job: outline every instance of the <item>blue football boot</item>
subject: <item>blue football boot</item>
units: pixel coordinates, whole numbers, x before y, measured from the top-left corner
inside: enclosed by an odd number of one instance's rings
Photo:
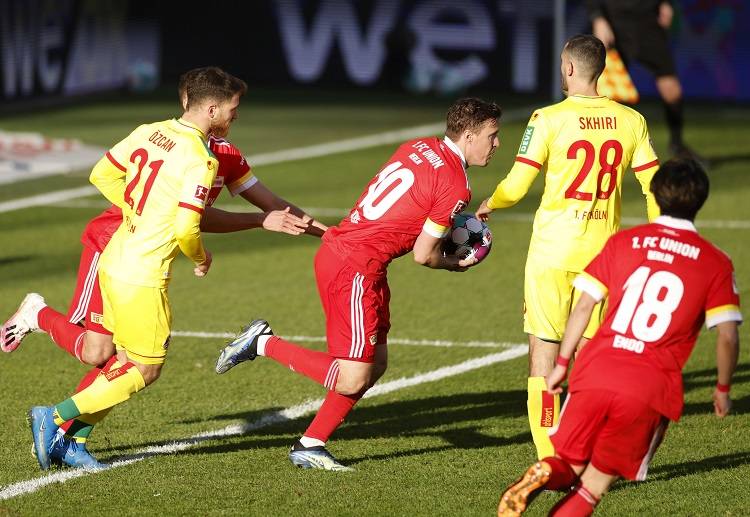
[[[271,328],[267,321],[259,319],[253,321],[246,327],[229,343],[225,347],[222,351],[217,361],[215,369],[216,373],[220,374],[224,373],[239,363],[249,360],[254,360],[257,356],[257,347],[258,337],[262,335],[273,335]]]
[[[57,436],[58,426],[54,421],[53,415],[55,407],[36,406],[29,411],[28,416],[33,438],[35,450],[35,455],[42,470],[48,470],[51,464],[50,453],[53,447],[54,442]]]
[[[52,462],[75,468],[98,469],[106,468],[106,465],[96,460],[89,452],[86,448],[84,443],[80,443],[59,434],[50,452],[50,458]]]

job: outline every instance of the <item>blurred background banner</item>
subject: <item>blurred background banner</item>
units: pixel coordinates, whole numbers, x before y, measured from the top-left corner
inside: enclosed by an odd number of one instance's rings
[[[173,0],[150,2],[115,0],[0,0],[0,103],[36,103],[104,91],[153,89],[162,82],[173,83],[185,69],[211,64],[222,66],[247,80],[252,86],[318,86],[338,88],[381,88],[452,95],[474,89],[547,96],[557,82],[558,57],[554,33],[555,0],[413,0],[268,0],[249,2],[231,0],[200,6]],[[677,65],[687,99],[750,100],[750,5],[740,0],[675,0],[676,14],[672,37]],[[564,10],[564,36],[591,30],[581,1],[566,1]],[[635,66],[631,72],[638,88],[646,98],[655,94],[652,78]]]

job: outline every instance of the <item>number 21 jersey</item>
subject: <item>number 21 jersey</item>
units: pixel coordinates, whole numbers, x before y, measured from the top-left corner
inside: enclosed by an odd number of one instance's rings
[[[100,266],[108,275],[127,283],[151,287],[165,287],[169,280],[172,261],[179,251],[176,230],[178,211],[188,211],[199,219],[202,214],[218,168],[218,161],[208,147],[204,135],[198,128],[183,120],[173,119],[139,126],[130,135],[110,149],[106,156],[112,164],[125,174],[125,200],[128,206],[123,209],[123,222],[113,236],[102,255]]]
[[[411,251],[419,234],[424,231],[437,238],[444,237],[450,229],[453,216],[467,206],[471,196],[464,159],[458,147],[447,137],[443,140],[433,137],[409,141],[401,145],[376,176],[369,183],[348,216],[338,225],[329,229],[324,235],[323,240],[339,257],[353,264],[356,269],[364,274],[383,274],[390,261]]]

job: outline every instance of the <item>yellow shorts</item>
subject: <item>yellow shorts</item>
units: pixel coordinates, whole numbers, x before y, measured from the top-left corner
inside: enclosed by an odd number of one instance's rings
[[[532,260],[527,260],[525,271],[524,294],[524,332],[530,334],[547,341],[560,342],[562,337],[570,314],[581,293],[573,288],[573,281],[580,272],[574,272],[554,269],[536,263]],[[595,307],[588,325],[584,333],[584,337],[591,339],[603,320],[604,312],[604,303],[599,303]]]
[[[113,333],[113,341],[118,350],[125,350],[129,358],[143,364],[162,364],[166,356],[171,329],[171,310],[167,296],[167,288],[147,287],[125,283],[110,276],[100,270],[99,275],[103,304],[103,326]]]

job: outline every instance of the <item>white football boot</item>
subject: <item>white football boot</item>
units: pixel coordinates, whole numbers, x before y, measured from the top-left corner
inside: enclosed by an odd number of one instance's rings
[[[30,333],[39,330],[38,321],[38,314],[46,305],[43,297],[36,293],[29,293],[22,301],[17,311],[10,319],[5,322],[0,330],[0,349],[4,352],[8,353],[14,351],[21,343],[24,338]]]

